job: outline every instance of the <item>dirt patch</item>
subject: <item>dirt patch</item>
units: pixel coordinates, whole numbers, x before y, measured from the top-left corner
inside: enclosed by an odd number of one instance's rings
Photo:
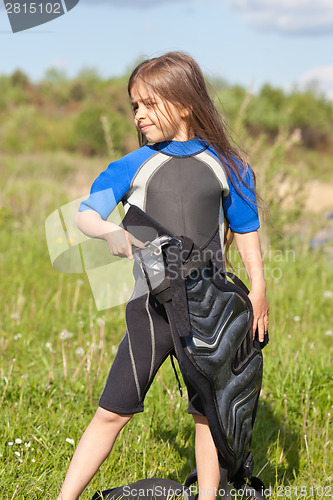
[[[305,205],[305,209],[311,212],[316,213],[321,213],[325,211],[333,210],[333,182],[329,183],[315,180],[305,186],[305,192],[306,196]]]

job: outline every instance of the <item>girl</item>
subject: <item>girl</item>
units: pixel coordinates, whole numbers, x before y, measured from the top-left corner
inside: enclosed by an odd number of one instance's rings
[[[208,94],[202,72],[196,62],[188,55],[178,52],[173,52],[145,61],[135,68],[129,80],[128,88],[140,145],[139,149],[112,163],[94,182],[89,199],[81,204],[76,220],[79,229],[90,237],[105,239],[111,254],[133,259],[132,246],[142,248],[144,244],[128,232],[106,220],[119,201],[123,201],[125,209],[131,204],[137,205],[173,234],[189,236],[202,248],[212,240],[222,247],[225,232],[233,236],[249,277],[251,285],[250,298],[254,310],[253,331],[258,327],[259,340],[263,341],[268,328],[268,306],[258,232],[259,225],[252,171],[228,137],[226,127]],[[74,454],[58,500],[76,500],[110,452],[119,432],[135,413],[143,411],[144,398],[160,365],[173,350],[172,339],[164,308],[147,291],[138,279],[131,299],[126,307],[126,333],[119,346],[95,415],[83,435]],[[226,470],[220,475],[217,451],[199,401],[188,386],[189,400],[189,413],[193,414],[196,430],[195,447],[200,500],[217,489],[220,481],[226,492],[224,498],[231,498],[227,487]]]

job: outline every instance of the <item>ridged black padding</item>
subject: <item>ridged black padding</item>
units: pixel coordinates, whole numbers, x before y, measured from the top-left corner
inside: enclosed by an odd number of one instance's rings
[[[216,416],[214,421],[214,412],[210,406],[208,413],[211,417],[210,427],[216,443],[223,440],[223,455],[230,466],[230,477],[238,471],[249,451],[257,402],[261,386],[263,362],[261,350],[254,348],[252,337],[252,309],[249,300],[244,292],[225,280],[221,275],[211,278],[206,272],[207,280],[199,276],[195,279],[188,280],[186,285],[190,323],[190,332],[185,339],[184,343],[189,358],[198,371],[208,380],[211,387],[211,394],[214,400]]]
[[[205,257],[199,263],[187,256],[190,267],[179,254],[175,262],[172,247],[166,248],[166,257],[170,267],[170,261],[177,271],[178,279],[170,279],[170,287],[167,294],[161,298],[168,316],[179,366],[184,377],[197,392],[209,425],[218,452],[221,469],[228,471],[228,480],[244,489],[246,497],[264,499],[264,486],[259,479],[252,476],[253,464],[252,454],[249,450],[262,378],[263,360],[261,350],[268,342],[268,333],[263,342],[259,342],[257,330],[255,341],[252,337],[252,305],[247,295],[248,291],[244,283],[235,276],[231,276],[234,283],[227,282],[224,264],[219,255],[219,238],[212,238],[204,247],[213,250],[214,255],[209,264]],[[123,221],[124,225],[147,226],[154,228],[159,235],[169,234],[153,220],[136,207],[131,207]],[[187,266],[188,270],[186,274],[181,273]]]

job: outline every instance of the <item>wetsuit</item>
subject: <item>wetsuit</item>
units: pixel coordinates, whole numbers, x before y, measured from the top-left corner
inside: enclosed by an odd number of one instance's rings
[[[80,205],[79,211],[90,209],[97,211],[105,221],[121,200],[126,211],[130,205],[136,205],[175,235],[189,236],[198,246],[203,247],[213,241],[218,247],[222,247],[224,216],[228,219],[230,227],[235,232],[245,233],[257,230],[259,226],[258,214],[253,191],[253,179],[251,169],[245,169],[239,161],[240,173],[250,188],[245,187],[242,183],[235,181],[242,194],[237,192],[213,149],[207,146],[201,138],[196,138],[183,142],[174,141],[145,146],[110,164],[106,170],[100,174],[93,184],[89,198]],[[133,294],[126,307],[126,332],[119,346],[118,351],[109,373],[99,404],[102,408],[121,414],[130,414],[144,411],[143,401],[158,369],[169,354],[173,352],[173,344],[167,317],[163,306],[145,290],[143,281],[138,277]],[[187,384],[189,396],[189,413],[202,414],[200,402],[192,388]]]

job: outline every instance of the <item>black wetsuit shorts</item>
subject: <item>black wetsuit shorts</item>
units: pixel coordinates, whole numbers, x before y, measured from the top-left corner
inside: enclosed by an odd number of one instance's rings
[[[155,297],[145,290],[145,281],[138,279],[132,296],[126,307],[125,317],[126,321],[126,332],[119,345],[118,350],[112,365],[102,394],[98,405],[106,410],[125,415],[144,411],[144,398],[153,381],[156,374],[161,365],[170,354],[174,354],[174,350],[171,332],[164,306],[160,304]],[[193,388],[185,381],[188,391],[189,402],[188,413],[192,414],[203,415],[203,409],[199,398]]]

